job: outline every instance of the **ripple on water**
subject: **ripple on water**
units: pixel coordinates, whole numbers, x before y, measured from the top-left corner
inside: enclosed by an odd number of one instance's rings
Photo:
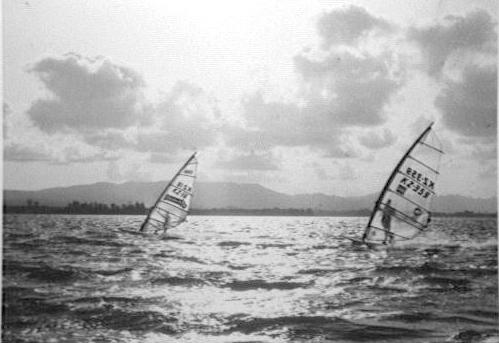
[[[386,342],[430,343],[443,342],[490,342],[498,337],[497,225],[495,220],[435,218],[433,238],[381,252],[353,248],[342,236],[359,234],[368,218],[234,217],[211,217],[195,216],[172,232],[176,237],[160,238],[135,232],[144,216],[16,216],[4,215],[3,300],[3,340],[14,342],[107,342],[251,342]]]

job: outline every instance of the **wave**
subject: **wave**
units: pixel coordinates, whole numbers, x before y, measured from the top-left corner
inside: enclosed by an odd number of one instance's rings
[[[47,300],[38,295],[8,297],[6,296],[13,293],[4,292],[3,307],[3,321],[7,319],[11,320],[10,325],[14,325],[14,323],[22,324],[22,318],[18,317],[35,316],[33,317],[48,315],[54,315],[64,313],[68,311],[68,307],[64,304],[59,303]]]
[[[278,243],[271,243],[265,244],[261,243],[256,245],[257,248],[265,249],[270,248],[286,248],[294,246],[294,244]]]
[[[344,269],[328,269],[316,268],[312,268],[310,269],[306,269],[300,270],[299,269],[298,274],[303,274],[307,275],[311,274],[312,275],[321,276],[334,273],[340,272],[346,270]]]
[[[444,266],[437,263],[431,262],[426,262],[418,266],[399,265],[391,266],[376,266],[374,270],[377,273],[400,274],[406,272],[425,275],[439,274],[443,275],[470,274],[473,276],[477,276],[494,275],[498,272],[496,267],[488,268],[479,268],[475,267],[463,268],[448,268]]]
[[[70,267],[60,268],[52,267],[44,263],[39,264],[18,262],[16,261],[4,260],[3,266],[4,271],[19,273],[25,273],[30,278],[40,281],[53,282],[57,282],[59,283],[73,281],[84,276],[82,273],[75,269]]]
[[[385,316],[380,320],[387,321],[398,321],[410,323],[426,321],[434,322],[451,323],[455,323],[455,322],[472,324],[485,325],[497,325],[497,318],[486,318],[474,315],[458,314],[439,314],[428,312],[413,312],[411,313],[402,313]]]
[[[286,281],[278,282],[269,282],[259,279],[254,280],[236,281],[226,283],[222,286],[237,291],[244,291],[260,289],[270,290],[274,289],[283,290],[287,290],[299,288],[305,288],[310,286],[311,284],[310,282],[306,283],[300,282],[284,282]]]
[[[431,288],[431,290],[439,292],[446,291],[451,291],[466,292],[471,291],[471,286],[470,288],[471,281],[467,279],[455,278],[451,278],[432,276],[426,276],[422,281],[430,285],[439,287],[435,288]]]
[[[152,255],[157,258],[159,257],[164,258],[170,258],[183,261],[192,262],[200,264],[207,264],[207,263],[200,259],[196,257],[190,256],[181,256],[173,254],[169,254],[165,252],[162,252]]]
[[[182,286],[197,286],[202,285],[206,283],[204,280],[198,278],[188,277],[170,276],[166,276],[168,277],[161,277],[155,278],[151,280],[151,283],[155,285],[161,285]]]
[[[223,241],[219,243],[216,245],[223,247],[232,247],[234,248],[245,245],[250,245],[252,244],[247,242],[229,241]]]
[[[114,240],[106,240],[90,239],[72,236],[54,236],[53,239],[65,244],[85,245],[96,246],[103,246],[122,247],[135,246],[128,243],[121,242]]]
[[[105,276],[111,276],[119,274],[126,273],[133,270],[133,268],[127,267],[126,268],[111,270],[97,270],[93,271],[94,273]]]
[[[111,305],[106,305],[91,309],[77,309],[72,313],[92,328],[101,327],[114,330],[141,331],[148,332],[156,332],[170,335],[178,332],[175,325],[178,320],[175,315],[166,315],[152,311],[128,311],[121,309],[115,308]]]
[[[225,332],[241,332],[247,334],[264,331],[273,330],[281,330],[286,329],[286,335],[290,338],[310,340],[313,337],[322,337],[328,341],[346,340],[367,342],[379,340],[401,339],[406,338],[424,337],[431,335],[431,331],[419,329],[417,330],[395,326],[386,326],[378,325],[360,324],[336,317],[316,316],[280,316],[282,317],[262,318],[254,318],[234,320],[229,324],[230,328]]]

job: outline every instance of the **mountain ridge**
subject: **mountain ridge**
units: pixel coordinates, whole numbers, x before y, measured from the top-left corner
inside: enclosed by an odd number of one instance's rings
[[[318,193],[309,193],[291,195],[275,191],[256,183],[214,182],[199,182],[196,186],[193,207],[201,209],[220,208],[260,209],[281,208],[345,211],[367,209],[371,209],[377,197],[376,193],[359,196],[348,197]],[[90,184],[48,188],[34,191],[13,190],[5,189],[3,193],[5,205],[25,205],[28,199],[35,201],[48,206],[64,206],[73,201],[86,202],[97,202],[109,204],[113,203],[117,204],[143,202],[147,206],[151,206],[164,188],[168,182],[164,181],[145,182],[132,181],[123,183],[101,182]],[[435,198],[433,210],[440,212],[452,212],[469,211],[487,213],[497,212],[497,197],[481,198],[470,197],[461,195],[442,195]]]

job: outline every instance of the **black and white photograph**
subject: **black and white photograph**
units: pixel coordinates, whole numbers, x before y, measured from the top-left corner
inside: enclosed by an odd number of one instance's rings
[[[6,0],[2,2],[3,197],[2,234],[2,342],[174,343],[499,343],[497,183],[497,86],[498,4],[497,0]]]

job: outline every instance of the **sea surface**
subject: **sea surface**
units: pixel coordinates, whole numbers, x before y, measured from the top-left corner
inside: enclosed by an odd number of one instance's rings
[[[167,238],[136,233],[144,216],[7,215],[3,215],[3,285],[2,342],[328,342],[499,342],[498,326],[497,223],[496,218],[435,218],[430,231],[412,242],[389,249],[372,250],[354,247],[343,235],[359,236],[368,218],[312,217],[265,217],[191,216],[188,222],[170,231]]]

